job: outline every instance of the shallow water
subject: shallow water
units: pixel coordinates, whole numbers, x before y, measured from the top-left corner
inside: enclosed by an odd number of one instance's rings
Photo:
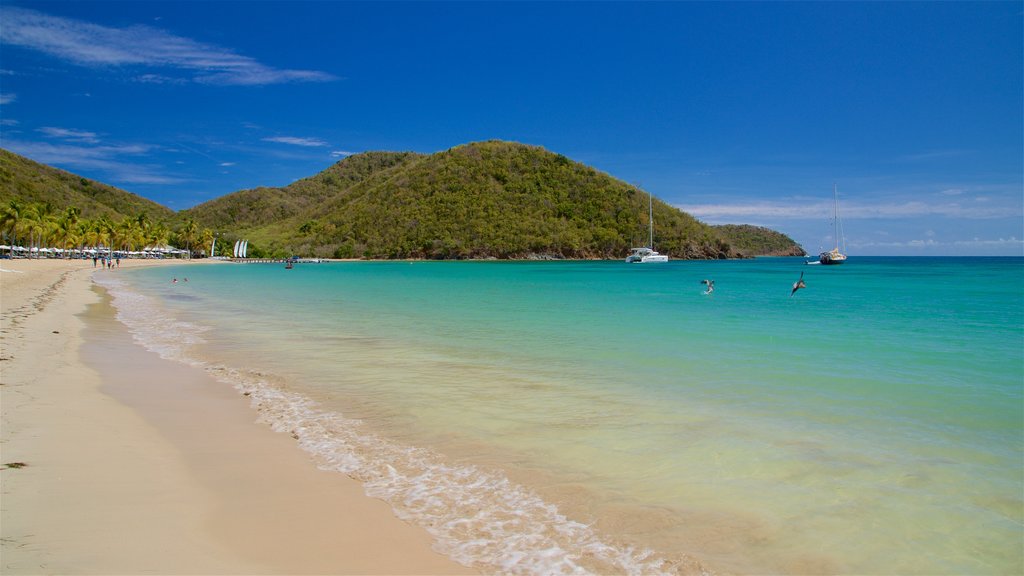
[[[144,344],[168,357],[204,366],[226,382],[248,391],[267,422],[294,435],[322,466],[363,479],[369,493],[389,500],[398,514],[431,530],[441,551],[490,573],[657,572],[991,574],[1022,573],[1024,466],[1024,259],[853,258],[842,267],[805,266],[797,258],[627,266],[619,262],[359,262],[283,265],[242,264],[126,270],[96,275],[114,294],[121,318]],[[790,297],[790,288],[802,271],[808,287]],[[702,278],[715,279],[715,293],[703,295]]]

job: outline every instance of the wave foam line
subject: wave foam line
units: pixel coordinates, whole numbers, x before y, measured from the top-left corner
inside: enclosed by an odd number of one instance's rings
[[[426,529],[435,539],[434,549],[465,565],[503,574],[674,574],[681,568],[656,557],[651,551],[610,544],[601,539],[590,526],[566,518],[557,508],[498,472],[469,465],[449,465],[437,454],[425,448],[402,446],[364,430],[364,423],[321,408],[314,400],[272,384],[270,375],[202,362],[187,355],[187,347],[204,342],[201,335],[207,328],[172,318],[153,299],[135,292],[119,280],[106,278],[100,283],[111,293],[119,321],[127,326],[137,342],[165,358],[204,368],[212,377],[248,395],[261,420],[276,431],[290,433],[321,469],[343,473],[363,483],[367,495],[389,502],[398,517]]]

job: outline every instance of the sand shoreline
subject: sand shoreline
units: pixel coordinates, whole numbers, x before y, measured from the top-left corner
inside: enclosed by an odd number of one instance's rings
[[[117,274],[117,270],[94,269],[90,261],[49,260],[0,260],[0,396],[2,400],[0,532],[3,574],[97,573],[318,574],[463,574],[475,572],[433,551],[429,534],[396,518],[387,504],[364,495],[361,484],[339,474],[320,471],[287,435],[275,433],[257,421],[245,398],[198,369],[165,360],[135,344],[125,328],[115,320],[105,293],[91,282],[92,274]],[[122,267],[178,264],[182,262],[122,260]]]

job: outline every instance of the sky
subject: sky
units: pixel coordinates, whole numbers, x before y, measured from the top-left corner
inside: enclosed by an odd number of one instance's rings
[[[812,254],[832,247],[833,187],[837,188],[847,253],[857,255],[1024,255],[1024,2],[302,2],[244,1],[36,2],[5,0],[0,5],[0,146],[43,163],[114,185],[179,211],[241,189],[281,185],[316,174],[348,155],[372,150],[435,152],[470,142],[500,138],[544,147],[633,184],[709,223],[760,224],[786,233]]]

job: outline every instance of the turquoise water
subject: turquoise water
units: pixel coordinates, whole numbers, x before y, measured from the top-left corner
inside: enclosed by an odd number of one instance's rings
[[[203,366],[221,379],[250,394],[264,421],[294,436],[322,467],[363,479],[369,493],[389,501],[399,515],[432,531],[439,551],[490,573],[700,573],[1018,574],[1024,572],[1024,258],[853,258],[842,267],[804,266],[798,258],[632,265],[615,262],[357,262],[284,265],[232,264],[116,271],[96,275],[115,295],[120,316],[143,343],[169,357]],[[803,271],[807,287],[790,297],[790,288]],[[715,293],[703,295],[702,278],[715,279]]]

